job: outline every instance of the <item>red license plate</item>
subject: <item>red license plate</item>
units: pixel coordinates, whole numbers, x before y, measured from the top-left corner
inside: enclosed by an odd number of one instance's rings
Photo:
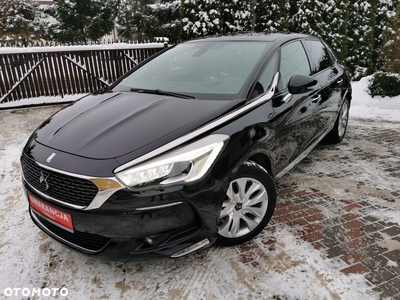
[[[70,214],[64,212],[50,206],[39,200],[33,196],[29,194],[28,193],[29,204],[30,202],[30,207],[40,214],[54,222],[64,228],[70,231],[73,230],[72,218]]]

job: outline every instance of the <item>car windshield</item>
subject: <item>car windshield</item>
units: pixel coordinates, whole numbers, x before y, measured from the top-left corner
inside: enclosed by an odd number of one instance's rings
[[[118,85],[114,87],[113,91],[160,91],[180,93],[194,96],[199,98],[232,99],[239,93],[246,80],[256,65],[263,52],[269,47],[270,43],[264,42],[234,42],[236,41],[214,42],[200,41],[181,44],[166,52],[152,60],[122,80]]]

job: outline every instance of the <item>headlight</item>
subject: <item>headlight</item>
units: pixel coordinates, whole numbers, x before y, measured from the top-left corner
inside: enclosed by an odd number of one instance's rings
[[[115,174],[116,178],[127,187],[136,187],[150,183],[156,183],[160,185],[165,185],[180,182],[192,182],[204,176],[210,168],[225,144],[229,137],[221,134],[214,134],[185,146],[174,150],[166,154],[160,156],[140,165],[128,169]]]

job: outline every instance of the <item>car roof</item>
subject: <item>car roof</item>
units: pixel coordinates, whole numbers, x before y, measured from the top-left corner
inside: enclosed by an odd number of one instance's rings
[[[218,41],[256,41],[275,42],[284,43],[290,40],[302,38],[312,38],[314,39],[317,38],[309,35],[294,33],[265,33],[247,32],[245,33],[234,33],[223,35],[205,37],[194,40],[189,41],[186,43],[195,43],[201,41],[209,41],[213,42]]]

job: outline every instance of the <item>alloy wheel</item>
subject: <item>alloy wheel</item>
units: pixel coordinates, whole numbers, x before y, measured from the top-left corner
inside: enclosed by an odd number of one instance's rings
[[[341,139],[344,135],[347,127],[349,110],[349,105],[347,101],[345,101],[342,106],[339,118],[338,125],[338,134]]]
[[[220,215],[219,230],[219,235],[228,238],[237,238],[245,235],[253,231],[260,223],[263,219],[267,211],[268,205],[268,193],[264,185],[259,181],[253,178],[247,177],[243,177],[233,180],[230,184],[226,194],[228,196],[223,203]]]

